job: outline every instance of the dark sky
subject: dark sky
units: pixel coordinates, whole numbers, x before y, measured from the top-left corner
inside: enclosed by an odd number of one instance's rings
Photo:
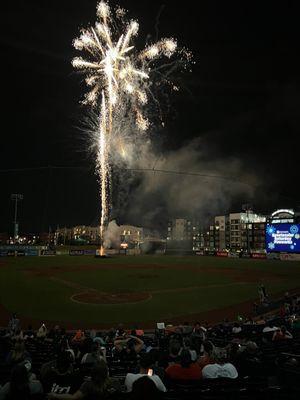
[[[162,135],[162,146],[165,151],[177,149],[198,136],[209,159],[231,157],[240,159],[246,171],[254,171],[263,183],[252,200],[257,210],[265,211],[279,206],[300,207],[299,160],[300,92],[299,27],[298,14],[293,2],[286,1],[277,6],[276,2],[189,0],[180,3],[173,1],[145,1],[121,0],[110,4],[119,4],[129,10],[129,15],[140,20],[142,40],[149,33],[155,36],[155,21],[162,4],[164,5],[159,21],[159,36],[173,36],[193,51],[196,63],[191,74],[183,77],[186,89],[172,98],[172,111],[166,118],[166,127]],[[35,232],[59,225],[95,224],[98,216],[97,185],[93,170],[93,161],[85,151],[84,140],[78,127],[86,110],[79,103],[84,91],[78,76],[72,69],[71,60],[75,53],[72,47],[72,39],[78,35],[79,30],[95,20],[95,1],[54,0],[48,1],[16,0],[2,5],[1,62],[1,93],[2,97],[1,118],[0,176],[1,182],[0,211],[0,232],[12,230],[13,209],[10,198],[10,193],[24,193],[24,200],[20,207],[20,229],[24,232]],[[25,169],[50,166],[83,167],[86,169]],[[4,171],[20,168],[24,171]]]

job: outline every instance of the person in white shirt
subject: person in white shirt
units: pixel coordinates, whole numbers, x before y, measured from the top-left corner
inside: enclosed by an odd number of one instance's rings
[[[265,327],[264,327],[262,332],[265,333],[274,332],[278,330],[279,328],[273,325],[272,322],[268,322],[270,323],[267,323]]]
[[[158,390],[163,391],[161,392],[166,392],[166,388],[165,386],[158,375],[153,375],[153,371],[151,368],[152,364],[152,360],[151,356],[147,353],[141,355],[140,364],[140,369],[139,373],[133,374],[135,373],[129,373],[126,375],[125,384],[127,392],[131,392],[132,390],[132,386],[135,381],[142,377],[147,376],[154,382]]]
[[[218,351],[215,351],[213,355],[214,362],[213,364],[209,364],[204,367],[202,371],[202,377],[205,379],[211,379],[224,378],[235,379],[238,377],[238,373],[234,365],[225,361],[227,361],[227,353],[225,349],[218,349]]]
[[[232,333],[235,334],[241,333],[242,329],[240,325],[238,323],[234,323],[234,325],[232,329]]]

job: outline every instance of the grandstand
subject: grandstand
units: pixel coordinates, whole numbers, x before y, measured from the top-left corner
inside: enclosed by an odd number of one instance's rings
[[[177,326],[166,326],[159,324],[152,330],[146,331],[136,326],[128,331],[121,325],[106,331],[87,330],[67,331],[58,325],[50,329],[43,324],[36,332],[30,327],[21,330],[21,322],[17,316],[12,316],[7,327],[0,330],[0,399],[44,399],[48,398],[125,399],[159,398],[167,400],[186,399],[295,399],[299,397],[300,357],[300,296],[286,294],[280,301],[270,305],[267,314],[254,316],[245,320],[233,321],[224,320],[212,325],[202,322],[190,324],[184,322]]]

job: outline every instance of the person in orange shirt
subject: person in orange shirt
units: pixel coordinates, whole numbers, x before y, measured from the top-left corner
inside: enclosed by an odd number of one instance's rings
[[[72,342],[76,343],[81,342],[85,339],[85,336],[83,331],[79,330],[76,331],[78,332],[76,332],[74,337],[72,338]]]
[[[183,349],[180,355],[180,363],[178,364],[170,365],[166,370],[166,375],[169,379],[174,380],[196,380],[201,379],[202,375],[201,373],[201,369],[198,363],[192,362],[191,358],[191,354],[189,350]]]

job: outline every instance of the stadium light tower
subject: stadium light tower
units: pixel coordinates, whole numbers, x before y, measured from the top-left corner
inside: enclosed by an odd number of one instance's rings
[[[11,194],[11,200],[14,201],[15,201],[14,221],[13,223],[14,225],[14,240],[15,242],[18,236],[18,228],[19,226],[17,221],[17,217],[18,201],[22,201],[24,197],[23,194]]]

